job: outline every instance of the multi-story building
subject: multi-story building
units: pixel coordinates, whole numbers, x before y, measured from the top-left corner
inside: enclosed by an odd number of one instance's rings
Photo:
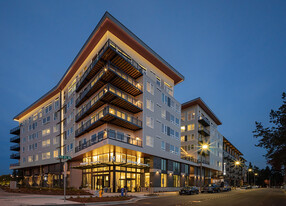
[[[217,127],[222,124],[220,121],[212,111],[205,103],[200,97],[182,104],[181,119],[181,146],[182,150],[181,155],[183,159],[199,162],[203,167],[197,167],[195,173],[194,184],[199,185],[197,186],[204,185],[210,183],[219,183],[222,170],[222,156],[223,136],[218,132]],[[206,146],[206,150],[204,151],[204,146]]]
[[[24,181],[31,185],[62,185],[63,159],[58,157],[69,156],[67,171],[68,186],[77,188],[82,187],[96,189],[109,188],[113,193],[126,186],[129,191],[136,191],[151,187],[158,190],[169,190],[192,184],[191,180],[195,173],[195,168],[199,166],[198,161],[181,160],[181,154],[180,127],[181,105],[174,97],[174,86],[183,81],[184,77],[144,43],[110,14],[106,12],[58,84],[51,90],[15,117],[14,120],[19,121],[19,127],[10,133],[19,135],[10,140],[19,143],[16,147],[19,152],[11,158],[20,159],[18,164],[11,165],[11,169],[23,171]],[[216,137],[212,128],[220,124],[219,120],[208,110],[198,109],[197,114],[204,115],[210,119],[207,123],[211,129],[208,135],[196,136],[197,142],[199,137],[211,139]],[[204,159],[204,166],[219,171],[222,163],[208,155]],[[214,150],[221,148],[218,142]],[[202,122],[196,115],[195,121]]]
[[[242,186],[243,184],[247,182],[247,171],[246,160],[242,157],[243,155],[229,140],[224,137],[223,138],[223,174],[225,183],[227,183],[232,186]]]

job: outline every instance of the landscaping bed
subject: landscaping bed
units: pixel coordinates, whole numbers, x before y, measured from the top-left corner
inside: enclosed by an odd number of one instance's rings
[[[132,197],[129,196],[125,197],[127,196],[120,197],[122,196],[117,196],[101,197],[95,197],[89,196],[91,197],[71,197],[66,200],[82,203],[88,203],[101,202],[118,201],[130,200]]]
[[[64,194],[64,190],[61,188],[56,188],[32,187],[23,187],[16,189],[11,189],[8,187],[2,187],[4,186],[0,187],[6,192],[13,193],[20,193],[31,194],[50,195],[62,195]],[[73,189],[68,188],[66,191],[66,195],[90,195],[92,194],[87,191],[83,190]]]

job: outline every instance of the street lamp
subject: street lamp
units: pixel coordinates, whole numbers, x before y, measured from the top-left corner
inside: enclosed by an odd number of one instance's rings
[[[254,173],[254,186],[255,184],[255,176],[258,176],[258,173]]]
[[[201,192],[202,182],[202,152],[207,151],[209,148],[209,144],[204,143],[200,146],[201,154],[200,169],[200,190]]]
[[[240,166],[241,162],[238,160],[234,162],[235,167],[238,166]],[[237,179],[234,180],[235,186],[236,188]]]
[[[248,185],[250,185],[249,178],[249,172],[252,172],[252,169],[250,167],[248,170]]]

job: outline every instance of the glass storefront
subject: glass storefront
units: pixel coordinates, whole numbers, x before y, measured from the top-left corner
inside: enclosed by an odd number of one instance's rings
[[[88,188],[92,190],[106,190],[110,192],[120,192],[121,188],[127,188],[128,191],[133,192],[140,191],[142,187],[149,185],[150,179],[150,173],[146,173],[149,168],[147,164],[144,164],[144,158],[122,153],[107,153],[89,157],[83,159],[82,167],[83,169],[83,187]],[[145,174],[149,174],[149,176]]]

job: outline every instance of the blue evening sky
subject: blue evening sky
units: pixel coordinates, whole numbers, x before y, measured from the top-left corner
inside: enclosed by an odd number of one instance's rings
[[[200,96],[215,113],[223,123],[218,130],[224,135],[242,152],[247,160],[260,167],[264,167],[266,163],[264,156],[265,150],[253,146],[258,142],[253,137],[252,132],[255,128],[255,120],[267,123],[270,110],[277,108],[282,104],[281,95],[286,87],[286,1],[228,1],[156,1],[152,0],[134,1],[115,0],[83,1],[64,0],[60,1],[1,1],[0,2],[0,91],[1,95],[0,118],[0,157],[1,161],[0,174],[9,173],[9,164],[13,162],[9,157],[11,144],[9,130],[17,125],[12,118],[56,85],[104,13],[108,11],[175,68],[185,76],[185,81],[175,88],[175,96],[181,103]]]

